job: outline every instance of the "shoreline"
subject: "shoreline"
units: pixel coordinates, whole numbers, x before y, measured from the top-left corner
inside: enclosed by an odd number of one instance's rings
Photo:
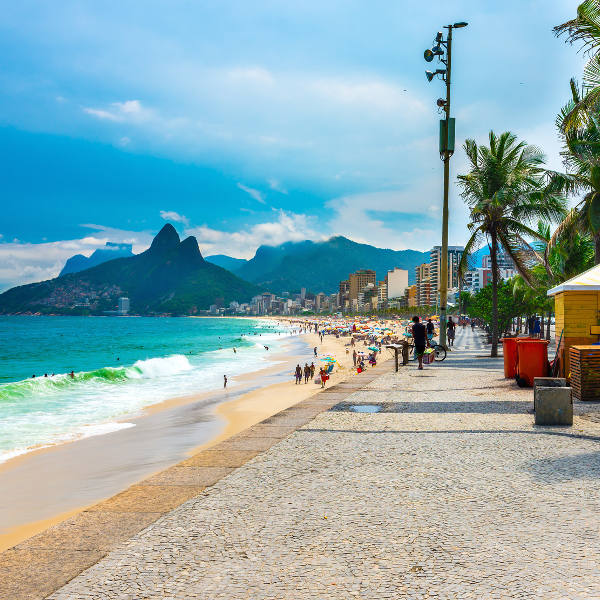
[[[219,387],[205,391],[188,393],[184,395],[178,395],[163,399],[123,414],[117,415],[105,422],[91,422],[83,424],[82,427],[94,427],[105,424],[111,424],[126,423],[145,415],[152,414],[176,406],[204,400],[221,391]],[[108,435],[114,431],[108,431],[89,435],[81,434],[74,437],[45,442],[27,447],[12,456],[0,460],[0,472],[21,460],[38,453],[48,451],[66,444],[79,442],[90,437]],[[281,362],[285,361],[288,353],[285,348],[286,341],[291,343],[298,336],[288,335],[281,338],[283,347],[282,351],[268,356],[268,364],[252,371],[229,376],[228,388],[235,392],[239,389],[238,383],[252,380],[265,372],[269,372]],[[240,319],[273,322],[269,317],[251,317],[241,316]],[[208,316],[187,316],[182,318],[220,318]],[[5,384],[20,383],[23,381],[10,381]],[[121,368],[123,364],[116,367],[112,365],[108,368]],[[130,368],[136,365],[125,365],[125,368]],[[39,315],[43,316],[65,316],[63,315]],[[91,370],[101,369],[103,367],[95,367]],[[150,359],[163,358],[150,356]],[[30,315],[14,315],[18,316],[32,316]]]
[[[27,489],[27,478],[35,478],[34,464],[38,463],[37,476],[48,481],[52,476],[39,466],[50,465],[56,471],[56,463],[67,457],[73,462],[73,454],[82,454],[81,461],[95,462],[107,448],[108,444],[135,445],[135,438],[141,438],[140,446],[156,451],[154,440],[144,440],[143,428],[151,422],[182,419],[188,425],[202,423],[204,441],[200,443],[183,443],[165,460],[156,462],[153,467],[126,473],[110,473],[119,476],[115,484],[97,488],[83,497],[85,501],[64,502],[60,505],[51,502],[42,518],[26,518],[12,527],[4,527],[0,537],[0,552],[114,494],[145,477],[196,452],[201,448],[208,448],[264,419],[317,393],[321,388],[312,383],[297,385],[293,384],[293,363],[306,360],[314,345],[321,346],[321,351],[335,355],[343,366],[329,381],[328,386],[346,379],[351,375],[343,344],[348,338],[337,339],[327,335],[323,344],[319,342],[316,333],[290,336],[289,341],[296,340],[306,347],[299,353],[306,355],[301,358],[293,347],[287,352],[273,354],[274,365],[235,377],[235,384],[225,392],[214,391],[174,398],[146,407],[141,414],[118,421],[136,422],[136,427],[41,448],[19,455],[0,465],[0,487],[11,475],[13,487],[21,483]],[[40,497],[36,491],[30,491],[31,498]],[[289,375],[289,382],[283,379]]]

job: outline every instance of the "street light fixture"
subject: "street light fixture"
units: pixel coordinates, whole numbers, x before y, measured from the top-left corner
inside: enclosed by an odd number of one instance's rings
[[[438,99],[437,106],[445,112],[445,118],[440,121],[440,142],[439,146],[440,156],[444,163],[444,190],[442,224],[442,247],[440,260],[439,285],[440,307],[440,345],[446,347],[447,298],[448,284],[448,227],[449,213],[448,206],[449,184],[449,160],[454,152],[455,130],[455,119],[450,117],[451,67],[452,33],[454,29],[467,27],[468,23],[464,22],[458,22],[443,27],[448,30],[447,38],[444,40],[443,32],[437,32],[433,47],[425,52],[425,60],[430,63],[436,55],[446,68],[434,71],[426,71],[426,77],[430,83],[436,75],[440,75],[446,85],[446,100]]]

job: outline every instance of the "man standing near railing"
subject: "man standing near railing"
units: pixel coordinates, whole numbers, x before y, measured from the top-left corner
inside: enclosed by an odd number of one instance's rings
[[[415,349],[415,353],[418,359],[419,366],[418,367],[419,371],[423,369],[423,356],[427,342],[427,331],[425,326],[420,321],[419,316],[414,316],[412,320],[413,321],[412,332],[413,340]]]

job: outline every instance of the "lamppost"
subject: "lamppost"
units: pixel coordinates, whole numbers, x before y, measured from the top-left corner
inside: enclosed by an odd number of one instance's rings
[[[442,223],[442,245],[440,261],[440,269],[438,274],[440,306],[440,331],[439,342],[445,349],[446,345],[448,272],[448,225],[449,213],[448,206],[449,184],[449,160],[454,152],[455,138],[455,119],[450,117],[451,79],[451,57],[453,29],[466,27],[469,23],[459,22],[443,27],[449,31],[445,40],[442,32],[437,32],[432,49],[424,51],[424,57],[427,62],[433,61],[435,57],[445,65],[445,69],[438,69],[434,71],[426,71],[426,76],[429,82],[439,74],[446,84],[446,100],[441,98],[437,100],[437,106],[445,111],[445,119],[440,120],[439,152],[444,164],[444,189]]]

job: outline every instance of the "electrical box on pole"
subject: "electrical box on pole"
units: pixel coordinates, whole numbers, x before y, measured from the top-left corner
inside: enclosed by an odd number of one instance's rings
[[[449,118],[448,120],[444,119],[440,120],[439,151],[443,159],[447,152],[450,156],[454,153],[455,145],[455,118]]]

